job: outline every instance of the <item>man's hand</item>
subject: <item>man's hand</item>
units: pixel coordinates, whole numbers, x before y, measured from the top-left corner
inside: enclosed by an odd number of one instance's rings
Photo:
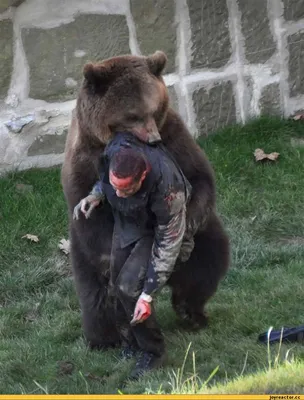
[[[79,202],[75,207],[73,213],[73,218],[74,220],[78,220],[80,216],[80,212],[84,214],[84,215],[87,220],[90,216],[94,208],[95,208],[100,204],[101,200],[101,198],[94,195],[90,194]]]
[[[147,295],[144,293],[142,293],[137,302],[135,308],[133,318],[130,323],[131,325],[135,325],[144,321],[151,315],[151,303],[152,299],[151,296]]]

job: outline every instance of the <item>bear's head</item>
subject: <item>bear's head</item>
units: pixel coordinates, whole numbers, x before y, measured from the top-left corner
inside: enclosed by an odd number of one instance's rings
[[[141,56],[126,55],[111,58],[99,63],[87,63],[83,69],[84,79],[77,100],[77,117],[82,135],[90,137],[90,143],[106,144],[110,139],[115,131],[131,131],[141,139],[147,142],[152,142],[160,139],[159,131],[166,118],[169,102],[167,89],[161,75],[166,64],[167,58],[164,52],[157,51],[152,55],[147,57]]]

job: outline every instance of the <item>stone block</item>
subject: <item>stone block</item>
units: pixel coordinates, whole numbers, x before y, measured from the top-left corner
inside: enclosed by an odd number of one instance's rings
[[[16,7],[18,6],[26,0],[0,0],[0,13],[1,13],[7,10],[10,6]]]
[[[279,83],[274,83],[264,87],[262,90],[260,99],[259,103],[260,109],[262,115],[276,115],[278,116],[282,114],[280,99],[280,87]]]
[[[301,0],[283,0],[284,8],[284,18],[287,20],[291,20],[295,21],[297,20],[304,19],[304,2]]]
[[[187,0],[189,10],[192,38],[192,47],[191,52],[192,54],[191,67],[195,69],[204,68],[219,68],[224,66],[228,61],[231,55],[231,48],[228,21],[228,12],[226,0],[215,0],[211,1],[205,0]]]
[[[11,164],[19,162],[26,159],[27,155],[32,156],[52,154],[60,154],[64,152],[65,143],[67,132],[70,122],[71,116],[70,112],[61,113],[56,109],[46,111],[42,109],[31,114],[20,115],[4,122],[1,131],[1,123],[0,126],[0,143],[5,143],[0,148],[0,164]]]
[[[304,59],[304,32],[296,33],[288,37],[289,62],[289,81],[290,95],[293,96],[304,94],[304,71],[303,67]]]
[[[270,29],[270,25],[268,17],[267,5],[267,1],[263,0],[238,0],[238,6],[241,13],[241,18],[242,32],[245,42],[245,53],[247,61],[251,63],[264,63],[276,52],[276,45]]]
[[[12,74],[13,66],[13,25],[11,20],[7,19],[0,21],[0,69],[1,73],[0,74],[0,98],[6,98],[7,94],[10,84]]]
[[[129,33],[125,16],[119,15],[80,15],[71,23],[50,29],[32,28],[22,28],[22,39],[30,71],[30,97],[50,101],[63,101],[75,98],[79,84],[82,78],[82,69],[85,62],[90,61],[100,61],[106,58],[122,54],[130,53],[129,44]]]
[[[169,99],[169,103],[171,108],[178,113],[179,113],[179,104],[177,95],[174,86],[170,86],[169,88],[168,86]]]
[[[175,71],[176,44],[175,4],[174,0],[131,0],[130,5],[136,29],[137,39],[142,55],[148,55],[153,53],[157,50],[162,50],[167,54],[168,62],[164,73],[169,73]]]
[[[236,115],[235,102],[232,82],[226,82],[218,83],[209,90],[202,88],[194,91],[193,96],[194,107],[196,112],[197,117],[196,121],[199,135],[204,135],[206,136],[225,126],[236,122]]]
[[[47,134],[43,136],[38,136],[34,141],[28,150],[28,156],[33,156],[51,154],[60,154],[64,152],[65,145],[67,133],[67,128],[62,135],[53,135]]]

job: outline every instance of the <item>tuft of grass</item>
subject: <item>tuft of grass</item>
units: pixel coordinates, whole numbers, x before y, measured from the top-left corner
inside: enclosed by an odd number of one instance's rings
[[[271,349],[269,339],[272,326],[268,331],[267,354],[268,362],[268,366],[256,373],[243,376],[246,367],[248,352],[246,355],[243,368],[241,372],[235,379],[231,380],[226,379],[226,382],[210,386],[207,386],[219,370],[218,366],[213,370],[206,381],[201,380],[196,371],[196,357],[195,352],[192,352],[192,371],[187,378],[184,373],[185,362],[189,355],[191,342],[188,347],[181,367],[169,374],[169,384],[172,389],[170,394],[236,394],[253,393],[257,394],[270,393],[301,393],[304,388],[304,372],[303,363],[295,361],[293,357],[289,360],[290,348],[283,357],[281,353],[282,340],[282,336],[277,349],[274,353]],[[146,389],[146,394],[165,394],[161,385],[155,393],[151,388]]]
[[[171,394],[197,393],[198,393],[204,388],[205,388],[215,375],[220,367],[218,366],[213,370],[207,379],[203,382],[196,372],[196,365],[195,352],[192,352],[192,357],[193,373],[189,377],[185,378],[184,373],[186,360],[188,356],[191,345],[191,342],[187,349],[185,357],[181,368],[178,368],[177,371],[169,372],[169,383],[172,389]]]
[[[214,393],[303,393],[304,348],[299,343],[275,345],[270,348],[257,342],[258,335],[272,326],[276,329],[303,324],[303,308],[302,303],[304,279],[303,257],[304,253],[303,172],[304,168],[303,121],[285,121],[273,118],[262,118],[244,126],[236,126],[225,129],[215,135],[199,139],[199,143],[205,150],[215,170],[218,196],[218,209],[231,240],[232,252],[231,269],[208,306],[210,326],[200,332],[190,332],[180,329],[169,302],[170,292],[166,288],[156,299],[157,314],[167,342],[169,361],[165,368],[148,374],[140,380],[121,387],[132,367],[132,362],[119,362],[117,358],[118,350],[88,351],[82,336],[79,306],[68,259],[57,247],[60,240],[67,237],[67,222],[66,207],[60,183],[59,168],[12,173],[0,179],[1,200],[0,213],[0,393],[32,394],[83,393],[152,393],[191,392]],[[256,163],[252,154],[257,147],[267,152],[280,152],[277,162]],[[40,242],[34,243],[21,238],[28,233],[37,235]],[[33,186],[31,190],[20,193],[15,186],[20,183]],[[59,366],[63,363],[72,364],[74,368],[64,372]],[[188,349],[191,342],[192,357],[182,357]],[[271,351],[279,358],[269,356]]]

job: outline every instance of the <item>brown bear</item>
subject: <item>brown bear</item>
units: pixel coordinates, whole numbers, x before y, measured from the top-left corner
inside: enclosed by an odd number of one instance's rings
[[[142,140],[152,142],[161,136],[163,143],[177,161],[193,189],[192,197],[187,209],[187,221],[188,233],[194,235],[195,246],[188,261],[177,263],[168,284],[172,289],[172,303],[175,310],[180,317],[196,327],[205,325],[207,320],[204,310],[205,304],[215,292],[229,265],[229,240],[216,213],[215,204],[215,185],[213,172],[204,152],[197,144],[188,131],[180,116],[169,107],[168,92],[161,75],[167,60],[164,52],[158,51],[149,57],[129,55],[114,57],[95,64],[89,63],[84,66],[84,78],[79,92],[66,143],[64,164],[62,170],[62,182],[69,213],[69,227],[71,246],[71,257],[77,291],[81,307],[85,337],[91,347],[104,347],[118,344],[118,338],[110,302],[107,295],[110,253],[113,227],[113,219],[110,207],[106,205],[97,208],[89,219],[82,218],[76,221],[72,219],[73,209],[88,193],[98,178],[101,158],[104,148],[116,131],[131,131]]]

